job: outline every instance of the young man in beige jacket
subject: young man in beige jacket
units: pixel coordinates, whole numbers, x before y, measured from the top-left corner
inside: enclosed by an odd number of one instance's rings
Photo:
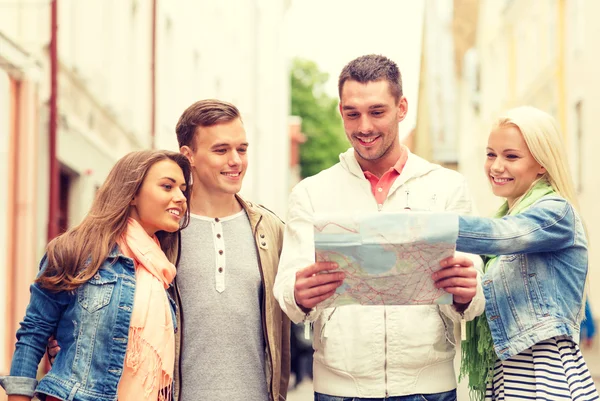
[[[244,199],[238,194],[248,165],[247,152],[248,144],[242,119],[236,106],[223,101],[210,99],[194,103],[181,115],[176,130],[181,153],[191,161],[193,180],[190,206],[191,220],[187,228],[181,231],[180,250],[177,260],[177,275],[171,292],[177,305],[177,323],[175,395],[179,400],[248,399],[279,401],[286,398],[289,373],[289,347],[290,321],[282,312],[272,293],[283,237],[283,222],[264,207]]]

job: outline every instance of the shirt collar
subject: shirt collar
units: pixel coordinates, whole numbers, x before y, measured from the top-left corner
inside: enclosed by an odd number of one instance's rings
[[[400,145],[402,148],[402,152],[399,158],[396,162],[384,175],[394,170],[399,174],[397,175],[401,174],[404,167],[407,161],[408,157],[409,150],[408,149],[405,145]],[[374,174],[366,170],[365,169],[364,174],[367,178],[370,176],[374,176]]]

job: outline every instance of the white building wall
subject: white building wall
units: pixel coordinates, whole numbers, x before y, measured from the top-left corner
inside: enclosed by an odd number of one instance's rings
[[[256,98],[258,105],[256,112],[257,118],[254,155],[255,168],[253,172],[252,186],[247,189],[253,199],[265,205],[282,217],[286,214],[289,188],[290,142],[287,122],[290,111],[289,69],[284,54],[282,36],[285,7],[284,2],[271,2],[267,0],[258,0],[258,6],[259,18],[257,22],[258,28],[256,40],[259,48],[257,64],[257,94]]]
[[[114,117],[124,130],[133,133],[137,141],[130,145],[145,147],[150,146],[150,71],[151,55],[152,1],[128,0],[88,0],[84,2],[76,0],[59,0],[59,57],[66,70],[72,72],[75,77],[79,78],[89,95],[97,101],[97,108],[104,109]]]
[[[456,110],[457,94],[455,75],[454,50],[452,31],[453,3],[449,0],[428,0],[425,9],[425,36],[426,44],[425,48],[427,60],[427,87],[429,91],[427,95],[430,121],[430,138],[432,149],[432,161],[439,163],[457,163],[457,138],[456,134],[457,120]]]
[[[568,37],[567,46],[567,120],[569,136],[569,150],[573,172],[578,190],[581,213],[586,224],[589,238],[589,258],[590,290],[589,295],[594,315],[598,318],[600,311],[600,212],[598,208],[598,199],[600,199],[600,182],[597,171],[597,150],[600,146],[597,112],[600,108],[600,82],[597,71],[600,67],[600,57],[593,49],[600,47],[600,30],[595,17],[600,14],[600,3],[593,0],[575,0],[567,2],[567,13],[568,17],[567,32]]]
[[[462,77],[458,80],[457,89],[458,96],[456,109],[458,113],[457,132],[459,133],[458,138],[459,170],[466,178],[470,188],[473,199],[478,211],[482,215],[489,215],[499,207],[501,200],[493,195],[483,168],[486,157],[486,149],[489,130],[489,124],[482,124],[480,119],[482,106],[478,88],[480,69],[480,62],[476,49],[471,49],[465,54]]]
[[[595,164],[596,150],[600,145],[600,140],[597,134],[597,120],[595,111],[600,109],[600,82],[596,73],[600,67],[600,57],[592,50],[600,47],[600,28],[594,19],[600,12],[600,3],[594,0],[564,0],[565,44],[564,62],[565,68],[565,95],[561,97],[559,89],[560,37],[560,0],[538,1],[530,0],[510,1],[483,0],[481,4],[475,53],[480,76],[480,89],[478,93],[468,85],[469,78],[464,77],[461,84],[470,95],[479,97],[481,106],[479,115],[468,110],[468,95],[462,95],[460,128],[461,136],[460,169],[467,177],[482,215],[490,215],[501,202],[491,194],[487,180],[481,173],[485,157],[483,152],[491,124],[502,110],[519,105],[530,104],[551,113],[560,123],[560,112],[563,107],[566,114],[565,138],[573,178],[577,187],[581,213],[586,224],[589,237],[590,300],[595,313],[600,310],[600,246],[600,212],[596,206],[600,195],[600,181],[597,177]]]
[[[287,205],[289,157],[287,118],[289,111],[289,84],[287,67],[281,41],[282,22],[289,1],[256,0],[245,2],[230,0],[209,2],[157,0],[156,127],[156,147],[177,150],[174,128],[179,116],[187,106],[200,99],[214,97],[230,101],[240,108],[250,140],[250,166],[242,192],[251,199],[263,203],[283,217]],[[62,166],[73,174],[69,212],[70,225],[77,224],[88,211],[96,191],[117,159],[129,151],[148,147],[151,142],[151,96],[152,0],[58,0],[58,45],[61,71],[59,75],[57,156]],[[28,93],[34,104],[28,106],[37,113],[27,125],[30,138],[37,138],[36,160],[26,177],[37,176],[32,190],[36,195],[27,206],[35,217],[35,225],[27,228],[27,236],[36,242],[26,245],[37,252],[30,258],[39,259],[47,242],[48,200],[48,103],[50,91],[48,49],[50,38],[50,1],[12,1],[0,6],[0,76],[0,178],[8,176],[8,84],[6,68],[17,68],[19,74],[30,83]],[[5,344],[15,335],[0,329],[0,366],[7,358]],[[29,282],[38,266],[34,264],[17,271],[21,280]],[[0,210],[6,210],[8,195],[4,187],[6,180],[0,180]],[[5,293],[7,269],[6,263],[0,263],[0,293]],[[14,300],[0,299],[0,322],[6,322],[7,305]],[[0,244],[5,243],[8,234],[5,219],[0,219]],[[7,260],[7,247],[0,247],[0,262]],[[7,58],[19,61],[14,65],[4,63]],[[25,294],[26,288],[19,284],[19,294]]]
[[[490,129],[494,114],[498,112],[506,101],[507,95],[507,74],[506,59],[499,53],[502,49],[502,39],[498,33],[502,28],[502,20],[497,16],[502,14],[504,6],[502,1],[484,0],[480,4],[475,47],[465,54],[463,72],[458,84],[459,100],[458,104],[459,170],[467,179],[476,206],[480,215],[490,215],[497,209],[501,202],[492,192],[484,172],[483,168],[486,157],[485,150]]]
[[[461,102],[460,140],[461,146],[459,169],[467,177],[480,213],[484,215],[490,215],[501,205],[501,200],[491,193],[488,180],[483,173],[483,167],[485,160],[485,148],[491,127],[503,111],[519,105],[530,104],[551,113],[558,118],[559,101],[556,78],[557,36],[557,5],[555,0],[544,2],[536,2],[531,0],[511,1],[483,0],[480,5],[479,17],[474,55],[466,55],[475,59],[473,68],[477,71],[478,78],[464,77],[461,84],[471,94],[464,94],[468,98],[477,97],[479,105],[479,113],[466,113],[463,109],[471,106],[467,103]],[[473,79],[478,85],[471,83]]]
[[[286,210],[288,181],[289,149],[286,120],[289,113],[289,89],[288,70],[281,40],[282,23],[288,2],[272,2],[267,0],[206,2],[183,0],[175,3],[157,0],[156,127],[156,147],[177,150],[174,128],[179,116],[188,105],[202,98],[216,97],[233,102],[240,108],[250,143],[250,164],[242,192],[248,197],[264,204],[281,214]],[[58,10],[59,22],[58,43],[61,72],[59,76],[59,104],[58,155],[60,162],[74,174],[70,219],[72,224],[79,222],[88,210],[96,189],[103,181],[114,162],[126,152],[149,146],[151,125],[151,61],[152,1],[127,0],[60,0]],[[47,137],[47,105],[49,93],[49,70],[47,48],[50,37],[50,3],[14,2],[0,13],[1,32],[31,53],[31,62],[40,64],[40,127],[43,140]],[[40,193],[47,193],[47,179],[40,180]],[[40,210],[47,210],[47,199],[40,199]],[[40,216],[47,219],[47,211]]]
[[[6,278],[8,275],[8,269],[7,262],[8,258],[6,245],[8,237],[6,222],[8,218],[7,214],[8,200],[7,184],[9,180],[8,163],[9,156],[8,152],[9,142],[9,104],[10,100],[9,95],[9,78],[6,72],[0,69],[0,209],[3,213],[0,225],[0,259],[0,278]],[[0,370],[2,370],[2,366],[7,358],[5,345],[9,334],[4,330],[0,330]],[[8,318],[7,313],[7,305],[8,301],[5,296],[0,299],[0,322],[6,322]],[[0,294],[7,294],[7,284],[6,279],[0,279]]]
[[[257,0],[242,3],[230,0],[219,2],[206,2],[160,3],[160,18],[158,24],[158,87],[157,146],[177,150],[175,126],[180,115],[189,105],[201,99],[216,98],[232,102],[240,109],[249,141],[249,166],[241,193],[250,199],[264,204],[282,217],[287,207],[289,156],[289,141],[287,133],[287,117],[289,113],[289,87],[288,70],[281,41],[282,23],[286,7],[285,2]]]
[[[151,30],[152,26],[151,1],[127,0],[89,0],[84,3],[77,0],[60,0],[58,12],[59,18],[58,45],[61,70],[59,77],[59,123],[57,143],[57,155],[61,164],[72,172],[71,196],[69,203],[69,220],[71,225],[78,224],[88,211],[97,189],[103,182],[115,162],[127,152],[149,147],[151,142],[151,98],[150,94],[151,70]]]
[[[19,106],[21,128],[19,140],[24,142],[31,137],[32,130],[36,124],[36,116],[28,114],[39,107],[37,84],[40,78],[40,66],[34,50],[39,43],[34,40],[36,31],[43,28],[43,24],[38,24],[38,18],[43,12],[35,11],[23,4],[12,3],[3,7],[0,16],[0,209],[4,214],[0,219],[0,294],[15,294],[15,289],[7,287],[13,284],[9,279],[16,273],[32,278],[37,266],[27,264],[16,266],[7,264],[12,249],[8,249],[9,238],[13,239],[19,235],[7,223],[24,216],[28,224],[18,228],[27,232],[28,243],[20,248],[34,259],[33,251],[37,251],[35,225],[31,225],[35,207],[27,196],[37,181],[33,171],[21,181],[15,183],[20,191],[19,198],[14,202],[17,196],[13,191],[9,191],[9,184],[14,176],[13,155],[9,153],[12,140],[17,140],[13,136],[11,121],[15,118],[14,101],[12,97],[10,78],[21,83],[21,100]],[[8,373],[10,357],[7,347],[13,344],[14,332],[0,329],[0,372]],[[18,299],[4,297],[0,297],[0,327],[11,326],[13,322],[10,311],[21,305]],[[30,157],[29,165],[36,166],[37,147],[31,143],[27,150]],[[8,216],[10,204],[15,205],[18,209]]]

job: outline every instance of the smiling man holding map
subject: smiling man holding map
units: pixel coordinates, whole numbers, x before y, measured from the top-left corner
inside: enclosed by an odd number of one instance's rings
[[[478,256],[453,254],[456,232],[441,233],[436,227],[436,219],[420,220],[418,211],[434,212],[438,219],[443,219],[446,211],[472,214],[472,204],[465,180],[460,174],[429,162],[413,154],[399,142],[398,125],[405,117],[408,109],[398,68],[394,62],[382,56],[370,55],[351,60],[339,76],[340,109],[346,134],[353,147],[340,156],[340,163],[300,182],[291,193],[284,242],[274,293],[283,310],[294,322],[314,322],[314,388],[316,401],[338,401],[344,398],[397,401],[434,400],[456,400],[456,378],[453,365],[455,339],[453,332],[454,323],[472,319],[483,311],[484,301],[475,265],[482,266]],[[394,219],[400,212],[412,214],[410,219]],[[410,225],[394,225],[401,220]]]

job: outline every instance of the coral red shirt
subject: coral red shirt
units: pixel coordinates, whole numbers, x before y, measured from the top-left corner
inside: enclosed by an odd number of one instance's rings
[[[373,195],[374,195],[380,211],[387,197],[390,189],[396,179],[401,173],[408,159],[408,152],[407,148],[401,145],[403,149],[402,154],[393,167],[392,167],[379,178],[369,171],[364,171],[365,178],[370,182]]]

